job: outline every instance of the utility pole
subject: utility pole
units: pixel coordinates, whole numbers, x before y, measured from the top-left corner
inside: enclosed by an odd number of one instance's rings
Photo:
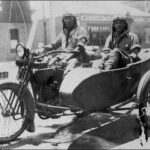
[[[44,36],[44,45],[47,45],[47,35],[46,26],[46,22],[45,11],[44,0],[42,4],[44,5],[42,5],[43,7],[43,22]]]
[[[49,9],[50,17],[49,16],[50,25],[50,32],[49,30],[50,36],[50,42],[54,41],[56,36],[55,25],[55,12],[54,14],[56,7],[55,6],[56,4],[55,3],[57,2],[53,1],[49,1],[49,7],[50,11]]]

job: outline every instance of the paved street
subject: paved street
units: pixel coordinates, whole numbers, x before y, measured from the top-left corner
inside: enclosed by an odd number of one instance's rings
[[[102,114],[98,112],[90,115],[79,118],[72,116],[66,116],[56,119],[41,120],[36,114],[35,120],[36,130],[33,134],[26,131],[15,141],[4,145],[0,145],[1,150],[2,149],[59,149],[69,149],[67,150],[78,149],[134,149],[148,149],[150,141],[147,143],[144,142],[144,146],[140,146],[140,140],[138,136],[138,125],[136,121],[136,115],[135,117],[136,112],[133,112],[133,115],[120,118],[116,118],[111,115],[106,114]],[[16,73],[17,71],[14,63],[11,63],[3,65],[5,64],[0,65],[1,70],[9,70],[9,74],[10,76],[9,80],[15,80]]]

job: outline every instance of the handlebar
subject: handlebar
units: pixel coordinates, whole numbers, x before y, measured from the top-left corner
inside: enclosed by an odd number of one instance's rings
[[[80,52],[75,51],[71,51],[63,50],[53,50],[51,51],[46,53],[39,56],[34,56],[33,59],[39,59],[54,53],[68,53],[69,54],[73,53],[76,54],[74,53],[78,54]]]

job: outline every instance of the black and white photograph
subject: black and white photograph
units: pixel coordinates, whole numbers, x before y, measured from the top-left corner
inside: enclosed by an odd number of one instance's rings
[[[23,149],[78,150],[123,149],[150,149],[150,0],[105,1],[99,0],[79,0],[75,1],[43,0],[38,1],[24,0],[0,0],[0,150]]]

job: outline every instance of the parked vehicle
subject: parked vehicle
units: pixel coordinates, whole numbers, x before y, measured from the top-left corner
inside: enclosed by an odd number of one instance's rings
[[[57,63],[48,66],[48,63],[40,62],[38,60],[49,55],[61,53],[75,53],[74,51],[68,52],[69,51],[57,50],[53,51],[37,56],[21,44],[18,44],[16,49],[17,55],[21,58],[15,61],[19,69],[18,70],[18,83],[14,83],[10,82],[1,84],[0,87],[0,143],[6,143],[15,140],[27,127],[29,120],[34,118],[34,114],[36,111],[41,119],[53,118],[57,118],[64,115],[70,115],[74,114],[80,116],[94,112],[100,111],[102,112],[116,114],[118,115],[120,110],[126,110],[125,115],[131,114],[133,110],[137,109],[139,113],[137,114],[145,130],[146,130],[145,123],[142,118],[147,116],[147,109],[150,102],[150,58],[131,64],[124,68],[116,69],[108,71],[84,67],[77,68],[68,73],[64,78],[63,76],[64,68]],[[132,102],[133,104],[131,107],[125,108],[123,106]]]

